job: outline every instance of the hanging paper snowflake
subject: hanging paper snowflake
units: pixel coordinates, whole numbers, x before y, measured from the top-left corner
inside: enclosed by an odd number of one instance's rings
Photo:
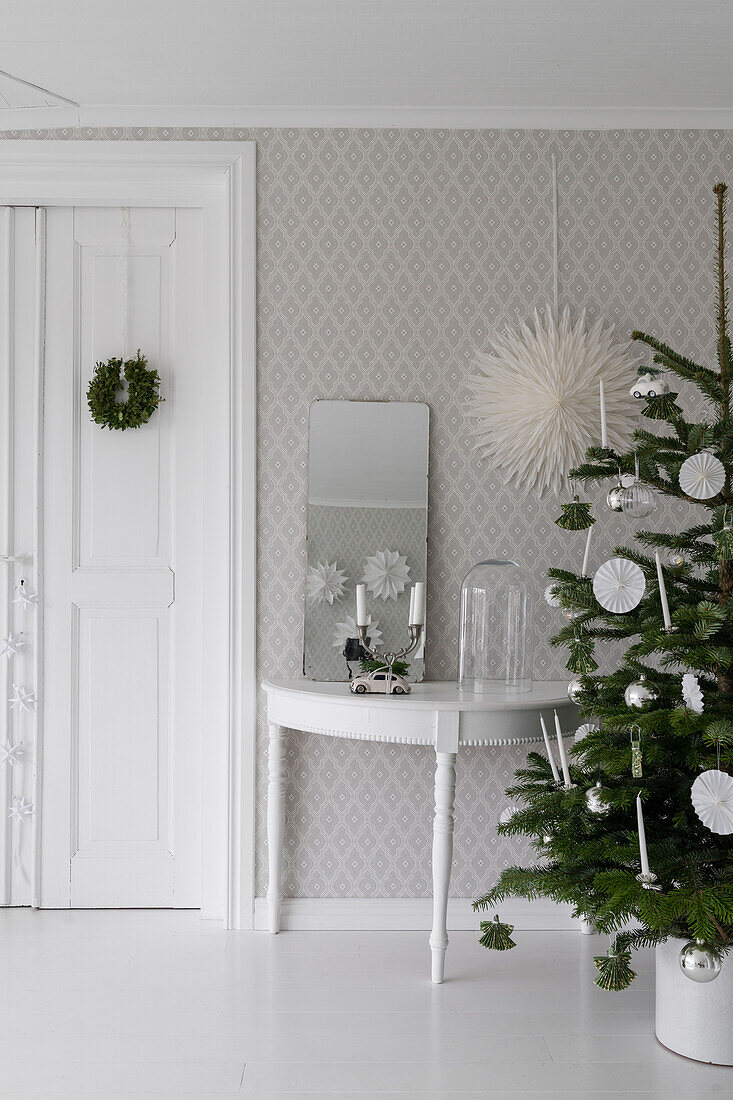
[[[23,796],[15,796],[13,803],[8,812],[8,817],[17,821],[23,825],[34,812],[33,804]]]
[[[534,311],[534,330],[526,323],[492,338],[490,352],[477,354],[475,362],[479,373],[470,380],[473,396],[471,414],[478,422],[474,429],[477,448],[485,452],[516,486],[542,494],[548,489],[559,493],[569,470],[580,463],[588,446],[600,441],[600,381],[604,383],[608,446],[620,452],[626,450],[631,430],[631,410],[628,398],[628,376],[635,369],[626,343],[616,343],[600,319],[587,329],[584,311],[573,324],[567,307],[556,325],[551,308],[546,304],[543,318]]]
[[[0,747],[0,765],[7,763],[13,765],[18,762],[20,758],[23,754],[22,749],[22,741],[12,745],[8,739],[4,745]]]
[[[704,712],[704,696],[699,684],[698,678],[693,674],[685,674],[682,678],[682,696],[686,707],[699,715]]]
[[[18,655],[21,648],[27,644],[22,638],[22,634],[13,634],[12,632],[0,640],[0,653],[4,655],[9,659],[14,656]]]
[[[335,561],[331,563],[321,562],[308,568],[306,582],[306,600],[311,605],[327,603],[331,605],[345,594],[346,572],[337,568],[337,564]]]
[[[10,709],[18,709],[22,711],[34,711],[36,704],[35,692],[27,690],[19,684],[12,683],[13,695],[9,700]]]
[[[346,616],[344,621],[336,623],[332,643],[333,647],[342,650],[349,639],[354,639],[358,638],[358,631],[355,620],[352,616]],[[371,640],[372,647],[378,645],[382,640],[382,634],[379,628],[378,620],[372,623],[371,616],[368,616],[368,622],[367,635]]]
[[[406,563],[406,557],[401,555],[396,551],[386,549],[377,552],[366,559],[362,581],[373,595],[384,600],[395,599],[405,588],[406,584],[409,580],[409,567]]]

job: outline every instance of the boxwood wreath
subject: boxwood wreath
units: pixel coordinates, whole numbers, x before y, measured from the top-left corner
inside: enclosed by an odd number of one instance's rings
[[[88,405],[93,422],[111,429],[122,430],[139,427],[149,420],[163,398],[159,394],[160,377],[157,371],[147,368],[147,361],[138,348],[136,359],[111,358],[105,363],[98,361],[87,391]],[[117,391],[122,387],[121,370],[129,386],[127,401],[121,402],[116,401]]]

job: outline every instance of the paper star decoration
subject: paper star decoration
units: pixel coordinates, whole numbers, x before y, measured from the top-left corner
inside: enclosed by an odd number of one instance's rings
[[[22,581],[18,591],[18,595],[13,601],[14,604],[18,604],[24,611],[35,606],[37,602],[37,594],[29,589]]]
[[[347,578],[345,571],[337,568],[337,564],[335,561],[331,563],[321,562],[308,568],[306,582],[306,601],[311,604],[321,604],[326,602],[332,605],[344,595]]]
[[[23,796],[15,796],[13,803],[8,812],[8,817],[13,819],[24,825],[30,816],[34,814],[33,804]]]
[[[346,616],[345,621],[336,623],[334,633],[332,646],[342,650],[346,644],[347,640],[351,638],[355,639],[359,637],[358,631],[355,620],[352,616]],[[382,634],[379,628],[378,620],[373,623],[369,614],[368,619],[367,635],[371,640],[371,646],[378,645],[382,640]]]
[[[18,655],[20,648],[27,644],[22,638],[22,634],[13,634],[12,632],[0,640],[0,653],[4,654],[9,659],[13,656]]]
[[[687,708],[698,714],[704,713],[704,697],[697,678],[694,674],[685,674],[682,679],[682,692],[683,700]]]
[[[8,739],[4,745],[0,747],[0,765],[7,763],[12,766],[17,763],[23,754],[22,749],[22,741],[12,745]]]
[[[488,352],[476,354],[475,363],[478,372],[469,382],[473,391],[470,414],[477,422],[473,429],[477,448],[484,452],[497,467],[504,470],[510,483],[541,496],[548,489],[559,493],[569,470],[581,462],[589,444],[600,444],[600,380],[604,383],[608,445],[618,451],[625,451],[631,432],[631,406],[628,399],[628,384],[635,365],[629,353],[630,344],[613,342],[611,331],[599,320],[587,328],[584,312],[572,323],[567,307],[557,323],[548,304],[542,317],[534,310],[533,326],[524,322],[492,337]]]
[[[27,690],[20,685],[13,683],[12,686],[14,694],[9,701],[11,709],[18,709],[22,711],[31,711],[35,710],[36,702],[35,692]]]
[[[406,558],[395,551],[385,549],[378,552],[366,559],[362,581],[373,595],[384,600],[395,599],[404,589],[409,580],[409,567],[406,563]]]

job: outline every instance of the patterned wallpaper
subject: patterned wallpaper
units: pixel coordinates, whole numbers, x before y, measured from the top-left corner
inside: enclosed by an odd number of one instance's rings
[[[539,591],[547,566],[581,561],[583,534],[566,534],[554,525],[559,503],[507,490],[500,474],[472,452],[468,429],[466,384],[474,348],[483,346],[491,329],[514,321],[552,294],[551,153],[558,157],[560,301],[595,318],[601,314],[622,332],[645,327],[688,353],[711,360],[714,350],[712,183],[719,178],[733,179],[733,133],[716,131],[270,130],[118,129],[19,133],[7,137],[257,140],[258,152],[259,541],[259,656],[261,676],[296,676],[300,671],[304,584],[308,407],[313,398],[389,397],[428,402],[431,408],[428,609],[430,626],[429,679],[455,676],[459,582],[471,564],[487,556],[514,557],[525,565]],[[433,763],[429,750],[290,734],[284,889],[291,896],[419,896],[429,894]],[[467,750],[459,759],[453,893],[473,897],[522,852],[494,832],[504,788],[523,755],[521,749]],[[538,603],[536,677],[564,676],[562,656],[545,644],[556,625],[555,612]],[[594,538],[594,565],[630,533],[628,522],[601,510]],[[258,757],[258,893],[265,888],[264,780],[266,743],[261,724]],[[680,524],[689,507],[679,502],[658,510],[659,524]]]

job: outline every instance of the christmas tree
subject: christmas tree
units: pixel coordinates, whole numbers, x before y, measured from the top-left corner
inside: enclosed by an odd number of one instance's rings
[[[697,388],[710,410],[704,423],[687,419],[675,393],[666,384],[647,397],[642,414],[655,424],[635,430],[632,449],[622,455],[602,445],[589,448],[584,463],[569,474],[575,484],[613,483],[630,474],[608,494],[608,505],[638,518],[652,512],[657,496],[673,497],[697,506],[691,526],[673,533],[637,530],[634,547],[615,547],[620,563],[595,580],[560,569],[550,570],[552,596],[561,602],[567,622],[551,642],[570,649],[571,695],[580,704],[585,733],[570,752],[569,784],[554,779],[556,769],[545,754],[532,752],[507,793],[523,804],[498,832],[530,837],[539,857],[530,867],[509,867],[474,909],[491,911],[508,896],[545,897],[573,905],[574,911],[611,937],[608,955],[596,958],[596,984],[606,989],[623,989],[632,981],[631,952],[674,936],[696,941],[715,969],[733,942],[733,746],[733,424],[731,362],[725,265],[725,183],[714,186],[717,203],[717,368],[698,365],[646,333],[635,331],[631,337],[650,349],[652,378],[675,377]],[[483,944],[494,949],[512,947],[511,928],[496,918],[482,922]],[[609,675],[598,675],[594,647],[608,643],[626,648],[621,665]]]

